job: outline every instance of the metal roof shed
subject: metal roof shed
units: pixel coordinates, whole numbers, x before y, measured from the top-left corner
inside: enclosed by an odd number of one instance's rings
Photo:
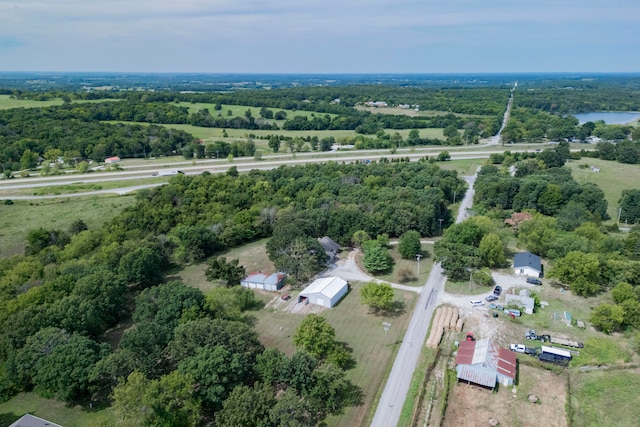
[[[317,279],[303,290],[298,297],[298,301],[302,301],[306,298],[310,303],[329,308],[335,306],[348,291],[348,283],[343,279],[336,277],[326,277]]]
[[[497,382],[509,386],[514,383],[516,375],[516,354],[500,346],[489,340],[481,340],[477,341],[461,341],[456,358],[456,365],[457,377],[459,381],[471,383],[492,389],[494,388]]]

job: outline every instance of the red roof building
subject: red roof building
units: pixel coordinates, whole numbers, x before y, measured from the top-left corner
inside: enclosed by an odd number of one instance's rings
[[[480,340],[476,341],[464,341],[460,343],[457,353],[456,360],[456,368],[458,381],[475,384],[493,390],[498,382],[506,386],[513,386],[516,375],[516,354],[507,349],[501,347],[489,340]]]

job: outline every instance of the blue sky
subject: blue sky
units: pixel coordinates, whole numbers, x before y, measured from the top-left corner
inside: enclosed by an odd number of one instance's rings
[[[0,0],[0,71],[76,71],[282,73],[489,73],[506,72],[640,72],[640,0],[270,0]]]

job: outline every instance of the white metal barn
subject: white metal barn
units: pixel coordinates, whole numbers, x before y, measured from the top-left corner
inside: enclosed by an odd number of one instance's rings
[[[327,277],[317,279],[303,290],[298,297],[298,302],[302,302],[306,300],[306,303],[310,303],[329,308],[334,307],[348,291],[348,282],[338,277]]]

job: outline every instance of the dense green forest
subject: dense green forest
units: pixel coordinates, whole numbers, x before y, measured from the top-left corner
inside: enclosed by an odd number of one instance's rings
[[[359,390],[344,378],[344,371],[355,364],[347,350],[330,338],[335,334],[322,318],[307,319],[293,338],[298,351],[290,356],[262,347],[251,324],[250,310],[260,306],[250,291],[227,282],[206,295],[196,288],[163,279],[168,267],[216,256],[221,250],[272,235],[268,248],[271,259],[280,269],[291,274],[291,284],[304,280],[325,267],[324,253],[316,238],[327,235],[348,246],[356,233],[397,237],[412,229],[427,237],[437,232],[441,218],[446,226],[452,219],[447,207],[454,191],[463,195],[466,184],[454,172],[442,170],[428,162],[384,162],[367,164],[315,164],[239,174],[233,167],[224,175],[174,176],[168,185],[138,193],[137,202],[100,229],[88,230],[82,221],[76,221],[69,230],[39,229],[28,231],[26,254],[0,260],[0,388],[3,400],[22,390],[65,401],[113,405],[119,420],[139,425],[194,425],[207,422],[222,426],[256,424],[268,426],[317,424],[329,414],[340,414],[344,407],[360,402]],[[232,261],[229,268],[219,260],[210,263],[209,277],[219,277],[213,269],[242,272]],[[134,324],[121,337],[113,328],[129,318]]]

